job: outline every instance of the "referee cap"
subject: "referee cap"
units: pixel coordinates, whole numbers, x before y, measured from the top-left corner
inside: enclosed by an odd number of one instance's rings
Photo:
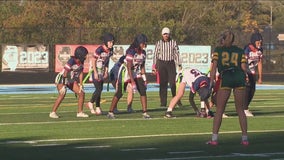
[[[162,35],[166,34],[170,34],[170,29],[168,27],[164,27],[162,30]]]

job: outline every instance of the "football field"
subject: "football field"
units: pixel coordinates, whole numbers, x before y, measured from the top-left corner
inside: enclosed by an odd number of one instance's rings
[[[174,110],[175,119],[166,119],[162,118],[167,108],[160,108],[158,92],[148,92],[148,109],[152,119],[146,120],[142,118],[141,108],[139,95],[135,94],[133,106],[135,113],[126,113],[126,94],[120,101],[118,105],[119,113],[116,119],[110,120],[106,116],[114,92],[103,92],[102,97],[102,108],[105,114],[100,116],[92,115],[88,118],[76,118],[77,104],[77,100],[73,94],[69,92],[59,108],[58,113],[61,118],[57,119],[50,119],[48,115],[57,96],[56,92],[52,93],[38,94],[0,94],[0,160],[55,160],[59,159],[70,160],[173,160],[204,159],[225,160],[229,159],[242,160],[258,160],[262,159],[277,160],[284,159],[284,90],[280,89],[264,90],[257,90],[250,109],[256,117],[248,117],[248,128],[250,145],[246,147],[240,145],[240,141],[241,135],[237,116],[234,107],[233,97],[232,94],[226,109],[226,113],[229,117],[224,119],[221,127],[218,146],[209,146],[204,143],[211,138],[212,123],[214,119],[201,118],[197,118],[189,104],[188,99],[188,90],[182,100],[183,106]],[[92,93],[86,93],[86,101],[90,99]],[[198,95],[196,96],[196,101],[199,107]],[[84,107],[85,112],[89,114],[91,113]],[[215,107],[211,110],[215,111]]]

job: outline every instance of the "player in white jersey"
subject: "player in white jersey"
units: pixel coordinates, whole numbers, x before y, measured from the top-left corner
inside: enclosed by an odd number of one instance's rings
[[[183,72],[183,76],[178,87],[178,90],[176,96],[174,96],[170,102],[169,106],[166,113],[164,117],[167,118],[173,118],[172,112],[174,108],[177,103],[182,97],[184,94],[186,85],[188,85],[190,88],[191,93],[194,94],[197,92],[199,94],[201,102],[201,108],[205,108],[205,102],[206,100],[208,105],[208,99],[210,95],[211,91],[211,88],[209,87],[210,79],[204,74],[197,69],[190,68],[186,68]]]
[[[147,119],[151,118],[147,113],[147,109],[146,80],[145,69],[146,53],[145,49],[147,44],[147,37],[143,34],[139,34],[134,40],[132,44],[130,46],[126,51],[126,67],[122,64],[118,74],[118,75],[116,87],[116,92],[112,100],[112,101],[109,112],[107,116],[112,119],[115,118],[114,114],[113,112],[115,107],[116,107],[119,100],[123,95],[123,91],[125,90],[127,85],[130,84],[132,88],[134,93],[138,91],[140,95],[140,98],[142,107],[143,115],[142,113],[143,118]]]
[[[262,67],[263,55],[262,40],[263,42],[262,35],[257,31],[251,35],[251,43],[250,43],[244,48],[245,52],[246,58],[248,62],[248,82],[246,85],[246,96],[244,97],[247,97],[245,102],[245,106],[244,107],[246,116],[250,117],[254,116],[249,109],[249,105],[253,98],[255,93],[256,87],[256,80],[260,85],[262,82]],[[258,78],[257,80],[256,72],[256,68],[258,72]]]
[[[86,105],[90,110],[92,114],[99,115],[103,114],[102,113],[101,106],[100,107],[101,96],[101,92],[102,94],[104,80],[108,77],[108,70],[109,60],[110,58],[113,54],[113,49],[114,41],[115,39],[113,35],[109,33],[106,33],[103,38],[103,44],[96,49],[92,60],[92,67],[89,67],[93,70],[91,78],[93,82],[95,89],[90,100]],[[94,107],[94,102],[95,104],[95,110]]]
[[[83,105],[85,97],[85,93],[82,86],[83,76],[84,62],[88,53],[88,51],[85,47],[81,46],[80,46],[75,49],[75,51],[74,56],[71,56],[71,57],[65,65],[63,70],[56,76],[55,83],[59,94],[53,106],[52,111],[49,115],[50,118],[59,118],[59,117],[56,112],[59,106],[64,99],[68,88],[75,93],[78,98],[78,108],[77,117],[84,117],[82,118],[89,117],[89,116],[83,112]]]

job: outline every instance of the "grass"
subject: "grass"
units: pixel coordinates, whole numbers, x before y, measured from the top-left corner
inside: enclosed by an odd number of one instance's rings
[[[85,160],[94,159],[117,160],[156,159],[160,160],[183,159],[216,159],[221,160],[229,159],[279,159],[284,158],[284,115],[283,102],[284,90],[257,90],[254,100],[250,108],[256,116],[248,118],[250,146],[246,147],[240,145],[240,130],[237,117],[234,108],[233,95],[229,100],[226,112],[230,118],[223,119],[219,139],[219,146],[214,147],[204,144],[211,136],[212,123],[213,119],[196,118],[195,114],[189,105],[187,91],[182,100],[184,106],[175,110],[176,119],[164,119],[163,116],[166,109],[159,108],[159,98],[157,92],[148,92],[148,102],[149,114],[154,118],[150,120],[142,120],[141,107],[138,94],[135,95],[134,106],[135,113],[130,114],[126,113],[126,99],[124,96],[119,103],[119,109],[121,113],[117,115],[118,118],[114,120],[107,119],[105,115],[99,116],[91,115],[89,118],[83,119],[76,118],[77,102],[73,94],[68,94],[57,112],[62,117],[59,119],[50,119],[48,115],[56,98],[57,94],[40,94],[0,95],[0,151],[1,159],[7,160],[28,159],[26,160],[38,159],[45,160],[52,159]],[[105,113],[108,111],[113,93],[104,92],[101,98],[107,101],[101,104]],[[86,102],[92,95],[86,94]],[[195,100],[198,104],[198,95]]]

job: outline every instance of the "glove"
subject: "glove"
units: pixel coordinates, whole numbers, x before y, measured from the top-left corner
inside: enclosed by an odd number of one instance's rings
[[[67,90],[66,86],[64,85],[59,91],[60,96],[61,95],[65,95]]]

